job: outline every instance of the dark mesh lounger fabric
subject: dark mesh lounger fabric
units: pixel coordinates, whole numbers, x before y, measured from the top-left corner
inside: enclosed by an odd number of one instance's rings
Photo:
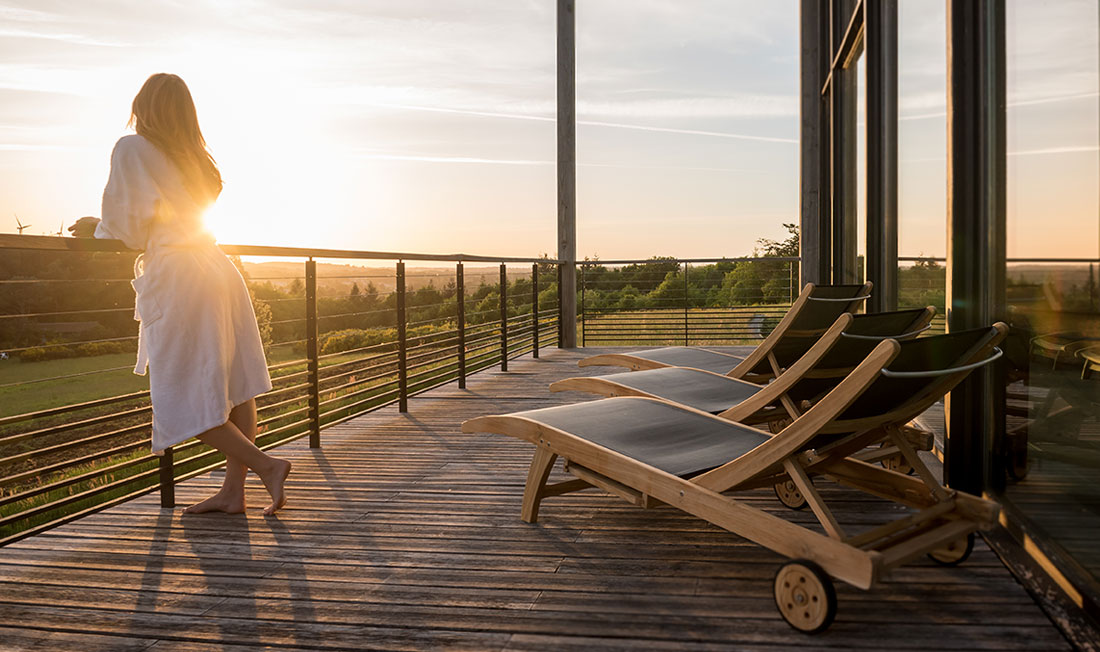
[[[516,413],[512,416],[524,417],[562,430],[677,476],[690,477],[714,468],[739,457],[770,439],[768,435],[750,428],[650,399],[634,397],[621,397]]]
[[[690,368],[667,367],[663,368],[620,373],[603,376],[599,378],[684,405],[715,414],[722,412],[759,392],[762,386]]]
[[[906,334],[916,328],[915,323],[925,314],[925,308],[855,315],[851,324],[845,331],[845,335],[855,335],[860,337],[843,336],[815,367],[815,376],[802,379],[787,394],[795,401],[809,400],[814,401],[834,387],[878,345],[881,339],[862,339],[866,337],[881,338]],[[819,377],[829,370],[837,370],[828,377]]]
[[[836,320],[842,314],[848,311],[848,303],[832,299],[854,299],[863,293],[863,285],[834,285],[832,286],[816,286],[809,299],[790,324],[788,334],[779,340],[772,351],[780,367],[787,368],[800,358]],[[770,363],[762,361],[750,373],[768,375],[772,373]],[[814,301],[814,299],[829,299],[825,301]],[[800,332],[808,333],[804,336],[796,334]]]
[[[902,342],[899,354],[889,366],[888,370],[905,372],[946,369],[963,365],[972,354],[992,337],[990,328],[980,328]],[[881,376],[840,416],[841,420],[856,419],[881,414],[900,407],[913,397],[940,381],[941,377],[907,378],[895,378]]]
[[[631,352],[630,355],[639,358],[658,362],[677,367],[687,367],[709,371],[725,375],[740,363],[741,358],[719,352],[701,348],[681,347],[668,347],[643,351]]]

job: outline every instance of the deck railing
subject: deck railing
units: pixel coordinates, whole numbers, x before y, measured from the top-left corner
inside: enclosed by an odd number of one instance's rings
[[[226,245],[221,248],[230,256],[262,256],[300,264],[300,275],[252,278],[250,285],[268,349],[273,390],[258,399],[259,436],[256,444],[265,450],[308,435],[311,447],[320,447],[323,429],[382,406],[396,403],[403,412],[414,395],[453,381],[464,388],[467,375],[498,365],[506,371],[509,360],[560,342],[558,260],[547,259]],[[0,348],[6,356],[48,361],[34,377],[18,377],[23,364],[8,360],[0,375],[0,546],[159,488],[163,506],[175,505],[174,484],[223,465],[221,454],[193,439],[154,457],[148,450],[152,411],[144,381],[130,373],[137,332],[127,270],[136,254],[114,241],[0,235]],[[392,274],[350,267],[347,274],[318,277],[317,261],[383,261],[392,264]],[[454,264],[451,273],[435,269],[410,277],[406,263]],[[470,278],[479,279],[478,287],[468,291]],[[82,363],[110,359],[108,366]],[[59,301],[60,288],[69,289]]]
[[[578,333],[580,345],[706,345],[750,343],[766,336],[787,310],[799,292],[799,257],[763,257],[723,259],[667,259],[588,261],[578,264]]]
[[[265,450],[307,436],[311,447],[320,447],[324,429],[388,404],[405,411],[416,394],[452,382],[463,388],[468,375],[493,366],[506,370],[510,359],[561,343],[560,260],[534,258],[223,245],[225,254],[269,262],[255,267],[249,285],[265,342],[274,389],[258,398],[259,446]],[[40,364],[0,360],[0,546],[150,491],[159,490],[163,506],[175,505],[174,485],[224,464],[220,454],[195,439],[155,456],[148,451],[152,412],[146,380],[130,373],[136,341],[130,268],[136,254],[115,241],[0,234],[0,352]],[[798,293],[798,258],[587,261],[578,264],[578,339],[583,345],[739,343],[764,337]],[[357,265],[318,271],[319,264],[348,263]]]

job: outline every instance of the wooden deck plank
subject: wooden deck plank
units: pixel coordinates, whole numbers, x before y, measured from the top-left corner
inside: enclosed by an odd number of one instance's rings
[[[588,397],[545,391],[552,379],[607,371],[574,366],[581,353],[546,349],[540,359],[511,361],[512,373],[484,372],[471,378],[467,392],[450,385],[412,399],[407,416],[388,407],[324,431],[321,451],[310,451],[301,440],[280,450],[296,463],[288,486],[290,504],[276,519],[260,516],[265,495],[257,480],[249,479],[249,514],[180,516],[179,510],[161,510],[156,496],[143,497],[0,549],[0,623],[21,623],[20,630],[0,629],[1,644],[19,649],[244,650],[270,646],[299,649],[658,650],[762,649],[796,645],[804,649],[880,649],[885,640],[898,649],[1068,649],[1059,633],[983,542],[964,566],[949,570],[923,560],[897,570],[880,586],[866,593],[841,585],[838,622],[827,633],[810,639],[786,627],[771,603],[771,579],[781,557],[670,507],[644,511],[595,491],[548,499],[536,526],[519,521],[521,496],[531,452],[526,443],[490,435],[458,433],[458,423],[473,416],[574,402]],[[898,515],[900,508],[824,482],[819,488],[845,527],[857,531]],[[767,490],[744,494],[747,503],[813,528],[813,515],[785,510]],[[222,478],[216,472],[177,486],[177,498],[183,505],[211,493]]]

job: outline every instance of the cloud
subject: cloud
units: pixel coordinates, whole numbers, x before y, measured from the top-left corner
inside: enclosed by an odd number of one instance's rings
[[[461,156],[434,156],[415,154],[392,153],[372,151],[352,153],[357,158],[368,160],[380,160],[403,161],[449,164],[478,164],[532,166],[556,166],[556,160],[508,159],[501,159]],[[674,170],[731,173],[767,174],[770,172],[756,168],[739,168],[695,166],[593,163],[577,162],[577,167],[584,168],[630,169],[639,170]]]
[[[592,126],[666,133],[703,136],[776,143],[798,143],[798,138],[772,137],[738,133],[677,128],[586,120],[577,120],[575,124],[583,126]],[[556,118],[541,116],[485,111],[477,111],[440,107],[373,103],[374,107],[414,111],[435,112],[495,118],[556,122]]]
[[[73,44],[108,47],[124,47],[128,44],[118,41],[107,41],[94,38],[86,35],[63,32],[41,31],[22,29],[0,28],[0,38],[39,39],[61,41]]]

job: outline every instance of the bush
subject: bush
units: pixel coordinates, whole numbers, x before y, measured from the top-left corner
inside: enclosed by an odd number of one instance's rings
[[[392,328],[367,330],[359,329],[347,329],[329,332],[321,335],[318,342],[319,352],[322,355],[347,351],[382,343],[396,341],[397,337],[396,329]]]
[[[126,341],[104,342],[90,342],[66,345],[35,346],[18,353],[19,358],[24,362],[34,362],[81,357],[90,357],[136,351],[137,345],[135,341],[127,340]]]
[[[397,339],[397,328],[389,328],[363,329],[346,329],[328,332],[319,336],[318,345],[320,355],[343,352],[384,343],[393,343],[396,347]],[[429,335],[455,329],[455,325],[449,322],[438,324],[428,324],[409,327],[406,334],[408,339]]]
[[[76,345],[76,354],[80,357],[87,357],[114,354],[123,353],[124,349],[121,342],[91,342]]]
[[[35,362],[76,357],[77,353],[73,348],[66,346],[42,346],[27,349],[19,353],[20,359],[24,362]]]

